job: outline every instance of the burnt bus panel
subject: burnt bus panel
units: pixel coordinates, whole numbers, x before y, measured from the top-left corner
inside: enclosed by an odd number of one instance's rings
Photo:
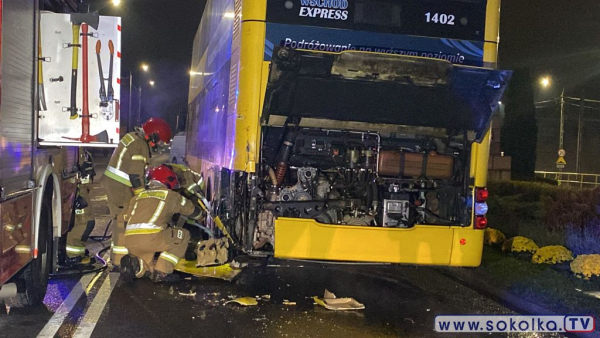
[[[512,73],[508,71],[456,66],[444,61],[402,56],[389,56],[356,52],[330,54],[275,48],[263,114],[263,119],[267,121],[270,115],[277,115],[335,120],[441,128],[458,131],[476,131],[479,141],[483,138]]]
[[[2,5],[1,71],[2,83],[0,114],[0,184],[7,194],[27,187],[27,183],[31,176],[32,147],[33,89],[35,57],[34,48],[34,0],[3,0]]]

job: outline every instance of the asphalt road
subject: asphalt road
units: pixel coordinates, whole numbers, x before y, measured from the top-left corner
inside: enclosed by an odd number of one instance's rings
[[[0,312],[0,337],[328,337],[433,337],[456,337],[456,334],[437,334],[434,330],[434,317],[443,314],[515,314],[515,312],[446,276],[438,268],[389,265],[351,265],[310,262],[271,260],[253,260],[233,282],[207,278],[188,278],[174,284],[156,284],[148,280],[138,280],[131,286],[123,284],[118,273],[111,273],[107,270],[97,273],[56,278],[52,279],[43,305],[35,308],[11,308]],[[366,306],[364,310],[344,312],[331,311],[314,304],[312,296],[323,296],[325,288],[340,297],[352,297]],[[100,236],[105,232],[107,219],[101,214],[107,212],[102,191],[98,185],[92,194],[91,201],[97,216],[97,228],[94,234]],[[237,297],[259,297],[258,305],[249,307],[226,302]],[[88,249],[95,253],[109,244],[105,242],[89,242]],[[550,335],[513,334],[514,337],[546,337]],[[284,299],[295,304],[284,305]],[[464,334],[465,338],[479,335]]]

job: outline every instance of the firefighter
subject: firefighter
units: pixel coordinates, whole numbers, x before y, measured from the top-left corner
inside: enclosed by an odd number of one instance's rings
[[[182,228],[168,227],[169,223],[176,213],[194,219],[199,218],[202,213],[201,209],[186,198],[172,190],[180,188],[176,173],[165,164],[157,167],[149,168],[147,176],[148,184],[147,188],[132,199],[126,217],[127,218],[124,241],[128,254],[121,259],[121,271],[124,281],[130,282],[135,278],[139,278],[150,275],[155,282],[177,280],[178,276],[172,274],[174,267],[185,254],[190,238],[189,232]],[[154,263],[154,254],[160,252],[156,263]]]
[[[92,188],[93,179],[96,174],[94,168],[91,154],[83,148],[80,154],[78,163],[79,167],[79,174],[78,193],[75,203],[75,215],[73,228],[68,232],[66,250],[67,257],[66,264],[71,265],[80,263],[85,264],[93,263],[89,256],[89,252],[85,249],[85,242],[95,225],[95,218],[91,207],[89,207],[89,193]]]
[[[194,171],[185,165],[181,164],[169,163],[164,164],[174,171],[178,179],[180,186],[180,193],[187,197],[191,197],[203,189],[203,178],[201,174]]]
[[[124,215],[127,209],[129,202],[133,196],[143,190],[144,186],[143,182],[146,167],[152,151],[156,151],[160,142],[168,143],[171,137],[171,129],[163,119],[151,118],[139,128],[132,132],[125,135],[120,141],[110,160],[102,181],[103,186],[106,192],[111,218],[116,225],[113,230],[111,261],[114,266],[118,266],[121,259],[128,251],[123,245],[124,237]]]

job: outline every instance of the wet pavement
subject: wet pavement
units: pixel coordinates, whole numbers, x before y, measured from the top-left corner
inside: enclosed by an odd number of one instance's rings
[[[138,280],[132,285],[126,285],[119,280],[119,274],[107,271],[51,279],[44,305],[33,308],[11,308],[9,313],[0,310],[0,337],[7,337],[292,337],[403,337],[460,336],[453,334],[437,334],[434,330],[434,316],[444,314],[516,314],[510,309],[446,276],[448,270],[430,267],[362,264],[358,265],[264,259],[251,261],[241,274],[231,282],[207,278],[193,278],[183,275],[184,280],[171,284],[156,284],[149,280]],[[314,304],[312,296],[322,296],[326,288],[340,297],[352,297],[365,305],[365,310],[342,312],[331,311]],[[102,190],[97,183],[91,195],[92,204],[97,216],[97,227],[93,235],[103,236],[108,220],[104,215],[107,211]],[[247,307],[225,302],[237,297],[259,297],[258,305]],[[91,252],[98,252],[110,242],[90,242],[88,246]],[[549,335],[514,334],[513,337],[549,337]],[[284,300],[296,303],[284,306]],[[479,335],[465,334],[465,338]],[[485,335],[504,337],[508,335]]]

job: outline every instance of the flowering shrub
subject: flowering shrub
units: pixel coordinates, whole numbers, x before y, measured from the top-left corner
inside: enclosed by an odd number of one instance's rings
[[[590,255],[581,255],[576,257],[570,264],[572,272],[576,274],[578,277],[582,277],[587,280],[594,276],[600,276],[600,255],[596,254],[592,254]]]
[[[532,258],[532,262],[538,264],[554,264],[571,261],[573,260],[573,256],[572,252],[565,247],[558,245],[548,246],[543,247],[536,251]]]
[[[502,246],[503,251],[519,253],[517,252],[527,252],[532,253],[536,252],[539,248],[534,241],[528,238],[521,236],[517,236],[512,238],[511,238],[504,242]]]
[[[495,244],[500,245],[506,241],[506,238],[504,234],[500,231],[496,229],[491,228],[487,228],[485,229],[484,238],[484,243],[488,245],[492,245]]]

